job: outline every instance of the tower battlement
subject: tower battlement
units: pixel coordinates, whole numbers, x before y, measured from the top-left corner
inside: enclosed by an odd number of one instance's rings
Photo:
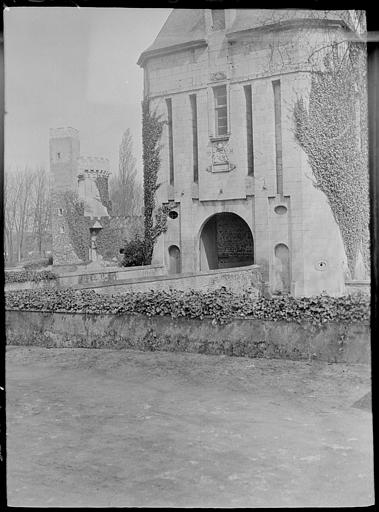
[[[56,128],[50,128],[49,132],[50,138],[58,138],[71,137],[79,139],[79,132],[77,129],[70,127],[60,127]]]
[[[109,177],[110,173],[110,167],[109,160],[103,157],[99,157],[81,156],[78,160],[78,175],[86,175],[90,177]]]

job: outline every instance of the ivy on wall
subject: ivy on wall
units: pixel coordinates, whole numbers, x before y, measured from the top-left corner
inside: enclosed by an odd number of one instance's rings
[[[78,258],[79,258],[84,262],[89,262],[90,233],[91,219],[84,216],[84,202],[79,198],[77,194],[71,191],[64,192],[64,215],[68,228],[70,241],[74,251]]]
[[[361,252],[367,272],[369,272],[370,253],[369,248],[369,203],[368,180],[367,122],[365,78],[366,67],[365,52],[358,44],[351,43],[342,57],[333,49],[328,52],[324,60],[324,69],[312,72],[310,95],[308,109],[303,98],[298,99],[294,107],[295,127],[295,137],[307,155],[315,180],[315,186],[325,194],[341,233],[346,253],[350,273],[353,278],[359,252]]]
[[[110,260],[116,257],[119,253],[119,251],[123,244],[122,235],[122,231],[112,222],[112,218],[108,217],[101,217],[99,221],[103,228],[98,234],[96,239],[97,253],[101,255],[105,260]]]
[[[144,180],[144,221],[146,256],[146,264],[150,264],[152,256],[154,244],[159,235],[167,229],[167,215],[168,213],[166,205],[159,207],[155,214],[155,225],[154,223],[153,214],[155,207],[155,194],[159,187],[157,180],[160,163],[160,141],[165,121],[158,115],[150,110],[150,102],[149,98],[145,98],[142,103],[142,128],[143,150]]]
[[[108,177],[100,176],[98,176],[95,181],[98,189],[101,202],[103,205],[107,210],[109,215],[111,215],[112,211],[112,202],[110,201],[109,194],[108,181]]]

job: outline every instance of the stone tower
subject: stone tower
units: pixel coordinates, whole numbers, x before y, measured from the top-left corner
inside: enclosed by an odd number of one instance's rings
[[[84,157],[80,155],[80,143],[78,130],[70,127],[50,129],[50,160],[52,207],[52,228],[54,265],[73,264],[91,260],[90,238],[93,234],[94,225],[102,219],[109,218],[110,205],[108,188],[109,166],[108,159],[100,157]],[[76,198],[84,204],[78,211],[73,207]],[[73,193],[72,200],[68,202],[65,195],[68,191]],[[66,210],[69,204],[70,209],[77,212],[70,214]],[[71,214],[79,216],[72,219]]]
[[[78,130],[70,127],[50,129],[50,139],[49,143],[50,157],[51,188],[52,202],[52,243],[54,264],[77,263],[81,261],[75,253],[70,241],[68,227],[64,214],[65,206],[64,193],[68,191],[76,192],[78,158],[80,154],[80,143]]]

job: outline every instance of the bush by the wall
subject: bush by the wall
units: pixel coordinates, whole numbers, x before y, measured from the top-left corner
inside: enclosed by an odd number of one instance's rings
[[[120,252],[123,256],[122,258],[121,265],[125,267],[146,265],[148,261],[149,257],[149,252],[147,244],[145,240],[139,238],[135,238],[125,243]]]
[[[236,294],[223,288],[207,292],[195,291],[183,292],[175,290],[169,291],[132,292],[115,295],[101,295],[92,290],[52,289],[14,291],[6,292],[6,308],[13,310],[29,310],[63,312],[125,314],[136,313],[151,316],[161,316],[182,317],[194,319],[213,318],[216,322],[225,323],[234,318],[249,318],[266,320],[296,322],[307,321],[315,325],[321,325],[327,322],[343,322],[347,323],[368,322],[370,315],[370,299],[364,295],[345,296],[336,298],[323,295],[315,297],[296,298],[288,296],[281,296],[269,299],[263,298],[255,299],[247,293]]]
[[[57,279],[57,275],[51,271],[47,270],[40,271],[32,270],[22,270],[24,271],[6,272],[5,275],[5,283],[10,283],[25,282],[29,281],[36,282],[48,280],[52,280]]]

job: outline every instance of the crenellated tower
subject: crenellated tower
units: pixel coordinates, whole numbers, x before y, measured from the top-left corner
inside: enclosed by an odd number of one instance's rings
[[[110,216],[111,204],[109,199],[108,180],[110,173],[109,159],[99,157],[86,157],[80,156],[80,142],[78,130],[71,127],[50,129],[50,139],[49,143],[51,179],[53,256],[55,265],[78,263],[91,259],[90,242],[90,232],[94,225],[99,219]],[[77,197],[83,201],[84,207],[81,215],[76,219],[69,221],[67,197],[68,192],[72,192],[71,201],[75,201]],[[80,225],[77,233],[73,234],[73,228]]]

